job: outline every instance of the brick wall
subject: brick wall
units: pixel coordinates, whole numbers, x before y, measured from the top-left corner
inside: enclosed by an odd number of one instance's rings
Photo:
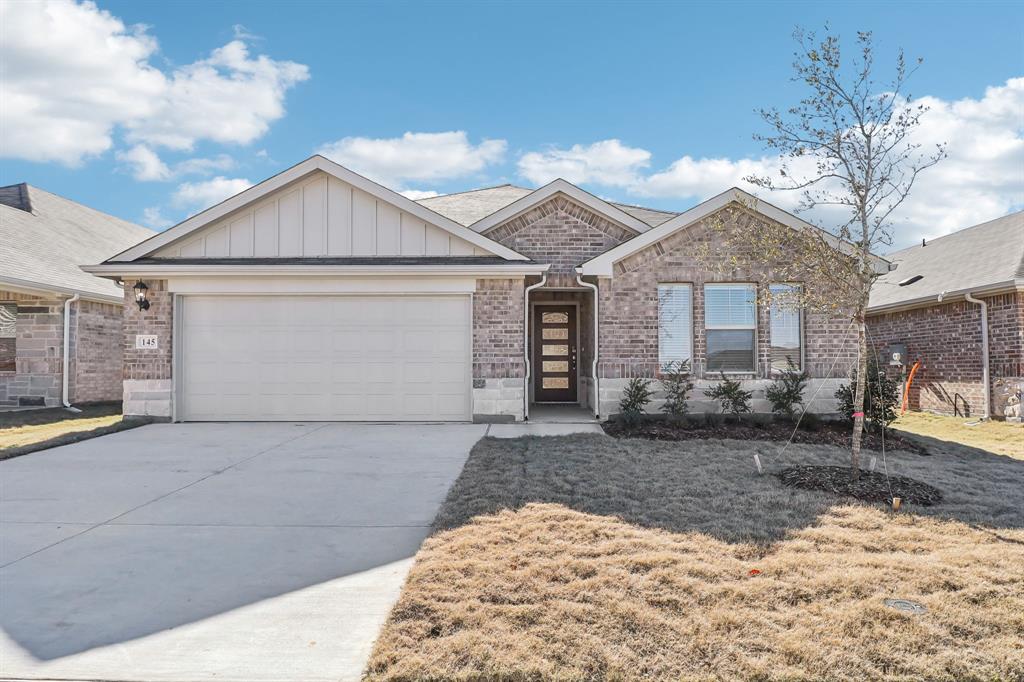
[[[741,230],[749,216],[743,211],[726,207],[699,224],[676,233],[616,264],[614,278],[600,280],[600,345],[599,376],[611,378],[654,376],[658,368],[658,311],[657,288],[659,283],[690,283],[693,291],[693,371],[698,378],[705,377],[704,284],[712,282],[735,282],[756,283],[761,291],[775,281],[770,263],[750,271],[741,271],[730,266],[732,254],[727,251],[721,232],[708,227],[721,221],[727,230]],[[852,331],[844,338],[850,326],[850,316],[844,313],[817,313],[808,311],[803,316],[804,365],[813,378],[825,377],[834,363],[833,377],[846,377],[856,358],[856,340]],[[757,371],[745,378],[769,377],[769,307],[761,305],[758,309],[757,348]],[[705,251],[711,254],[711,263],[697,254]]]
[[[42,404],[50,407],[61,405],[62,378],[63,314],[63,300],[56,297],[43,297],[0,290],[0,301],[17,303],[18,307],[16,330],[16,353],[15,358],[16,372],[0,372],[0,407],[12,407]]]
[[[478,379],[519,378],[525,377],[524,342],[524,281],[520,279],[477,279],[475,294],[473,298],[473,378]]]
[[[881,354],[892,343],[906,343],[909,364],[919,359],[923,362],[912,385],[908,402],[911,409],[950,414],[954,413],[954,402],[962,413],[966,402],[968,414],[980,415],[984,408],[984,390],[982,382],[981,306],[964,301],[957,301],[870,316],[868,325],[871,344]],[[999,416],[1009,391],[1017,390],[1024,379],[1024,294],[1018,293],[983,298],[989,307],[990,378],[995,390],[992,403],[993,414]],[[891,374],[898,374],[898,368],[887,368]]]
[[[145,280],[148,287],[147,296],[151,306],[146,310],[140,310],[135,301],[133,282],[125,281],[125,295],[123,333],[123,409],[125,415],[169,418],[172,414],[172,365],[173,295],[167,289],[167,283],[163,280]],[[136,335],[157,335],[158,349],[135,349]]]
[[[539,262],[551,264],[546,287],[578,287],[574,268],[632,237],[635,233],[610,222],[567,198],[559,195],[521,215],[488,231],[485,235],[504,245]]]
[[[121,305],[81,300],[72,305],[71,344],[73,350],[70,365],[69,391],[73,403],[116,401],[122,400],[122,362],[123,358],[122,341],[123,310]]]

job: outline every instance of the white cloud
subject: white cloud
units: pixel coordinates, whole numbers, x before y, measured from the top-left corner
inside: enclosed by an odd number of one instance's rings
[[[948,158],[921,173],[908,200],[893,216],[895,247],[905,246],[926,237],[935,237],[994,218],[1024,206],[1024,78],[1015,78],[1000,86],[989,87],[981,99],[967,98],[952,102],[926,96],[912,102],[929,106],[911,140],[926,150],[946,141]],[[632,149],[633,154],[588,154],[593,149],[615,150],[618,140],[607,140],[584,147],[579,145],[555,155],[549,152],[525,154],[520,161],[520,174],[538,183],[559,174],[574,182],[587,182],[619,187],[635,197],[704,200],[736,185],[790,211],[799,203],[799,192],[764,192],[742,180],[751,175],[778,177],[780,159],[768,156],[755,158],[695,158],[685,155],[664,169],[642,177],[634,169],[644,167],[642,149]],[[821,209],[807,216],[826,225],[841,222],[840,209]],[[811,157],[790,166],[797,178],[802,170],[812,175],[814,161]],[[638,160],[633,168],[625,160],[630,158]],[[592,159],[613,159],[600,164]],[[614,159],[624,160],[616,166]]]
[[[587,146],[577,144],[568,149],[551,148],[541,152],[531,152],[524,155],[518,161],[519,174],[528,180],[539,185],[561,178],[573,183],[591,183],[614,186],[630,186],[638,181],[638,173],[649,165],[651,153],[644,149],[625,146],[617,138],[593,143]]]
[[[206,176],[218,171],[231,170],[235,165],[234,159],[225,154],[209,158],[196,158],[186,159],[175,164],[172,168],[162,161],[157,153],[147,146],[140,144],[123,151],[116,152],[115,157],[118,162],[129,169],[136,181],[167,181],[187,175],[199,175]]]
[[[216,204],[249,188],[253,185],[248,179],[240,178],[229,178],[218,176],[206,181],[194,182],[186,182],[179,185],[173,195],[171,201],[172,205],[180,208],[205,209]]]
[[[398,193],[414,201],[439,196],[438,192],[430,190],[405,190]]]
[[[75,3],[69,0],[50,0],[43,2],[0,2],[0,22],[5,28],[0,50],[4,71],[0,84],[0,155],[77,166],[86,158],[104,153],[112,147],[114,130],[120,127],[127,131],[130,142],[188,150],[196,141],[206,139],[224,143],[248,143],[262,135],[270,123],[284,115],[283,99],[288,88],[309,77],[305,65],[272,60],[265,56],[250,57],[245,43],[237,39],[214,51],[208,58],[165,72],[149,62],[158,52],[158,42],[144,26],[126,26],[121,20],[90,2]]]
[[[174,224],[173,221],[163,216],[160,207],[148,207],[143,210],[143,224],[155,230],[162,230]]]
[[[437,181],[461,177],[480,171],[489,165],[503,161],[507,146],[506,140],[484,140],[477,145],[471,145],[465,130],[436,133],[419,133],[407,132],[400,138],[347,137],[322,146],[317,152],[387,187],[400,187],[405,181]]]
[[[130,169],[135,180],[142,181],[162,181],[170,179],[173,175],[171,170],[152,149],[144,145],[137,145],[125,151],[118,151],[115,155],[116,160]]]

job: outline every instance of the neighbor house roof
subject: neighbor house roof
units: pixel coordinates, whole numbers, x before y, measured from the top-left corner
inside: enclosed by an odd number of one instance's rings
[[[51,291],[70,294],[79,293],[86,297],[104,300],[121,300],[124,294],[114,282],[85,273],[78,265],[99,262],[153,235],[152,231],[27,184],[0,187],[0,286],[15,289]]]
[[[485,218],[536,191],[531,189],[508,184],[503,185],[420,199],[418,203],[460,224],[471,227]],[[607,202],[612,206],[643,222],[648,226],[654,227],[674,217],[678,213],[612,202]]]
[[[887,255],[896,269],[878,278],[872,290],[869,306],[871,312],[935,302],[941,293],[944,300],[953,300],[966,292],[985,293],[1024,287],[1024,210],[971,227]]]

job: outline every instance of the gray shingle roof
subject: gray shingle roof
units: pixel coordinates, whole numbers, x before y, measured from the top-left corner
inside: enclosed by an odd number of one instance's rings
[[[498,186],[422,199],[418,203],[458,223],[468,227],[514,202],[532,193],[534,190],[508,184]],[[674,217],[677,213],[611,202],[609,203],[650,226],[654,227]]]
[[[1012,286],[1015,281],[1024,284],[1024,210],[932,240],[924,246],[918,245],[889,254],[886,258],[896,265],[896,269],[879,278],[872,289],[869,309],[933,301],[943,292],[949,294],[1003,285]],[[919,279],[903,286],[899,284],[919,275]]]
[[[98,263],[153,235],[152,231],[29,185],[21,185],[32,212],[0,202],[0,286],[4,279],[15,280],[27,287],[52,288],[89,294],[120,297],[121,291],[114,282],[81,271],[78,265]],[[4,196],[9,187],[0,189],[0,196]]]

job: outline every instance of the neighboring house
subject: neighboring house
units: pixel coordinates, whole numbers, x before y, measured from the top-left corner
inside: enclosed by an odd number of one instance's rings
[[[623,388],[631,376],[653,377],[669,360],[690,360],[697,380],[693,409],[715,409],[700,392],[725,371],[755,390],[755,409],[767,410],[762,392],[772,373],[790,357],[811,373],[812,410],[834,412],[833,394],[854,360],[855,346],[849,315],[773,310],[756,302],[759,289],[798,284],[773,281],[770,267],[723,276],[695,254],[705,244],[719,265],[731,262],[712,224],[740,230],[753,219],[778,221],[799,230],[816,229],[789,214],[734,189],[679,214],[606,202],[561,179],[533,191],[508,185],[414,202],[317,155],[98,265],[85,267],[88,272],[125,281],[125,411],[182,420],[519,420],[537,403],[580,404],[604,416],[615,412]],[[135,283],[146,285],[147,310],[132,303]]]
[[[0,407],[57,406],[64,401],[78,403],[122,400],[122,289],[114,282],[84,273],[78,266],[102,259],[154,234],[146,229],[23,183],[0,188]],[[65,385],[65,362],[68,369]]]
[[[887,255],[896,269],[881,277],[873,288],[869,308],[870,343],[888,362],[890,346],[906,346],[905,366],[890,366],[889,372],[905,374],[917,360],[921,363],[912,381],[908,402],[911,409],[972,416],[1001,416],[1010,396],[1019,396],[1024,386],[1024,212],[1019,212]]]

